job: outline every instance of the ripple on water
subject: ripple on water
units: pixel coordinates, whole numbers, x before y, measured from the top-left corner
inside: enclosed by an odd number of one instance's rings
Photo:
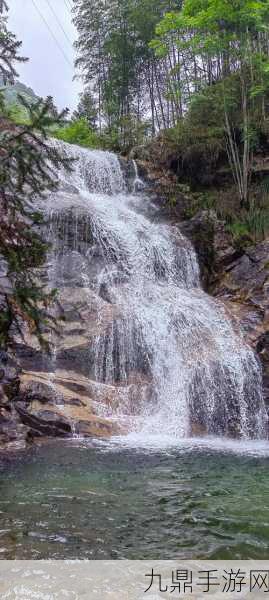
[[[173,442],[162,439],[162,445],[152,438],[139,446],[136,435],[103,443],[94,440],[90,444],[82,441],[54,443],[33,449],[18,461],[0,469],[0,558],[54,558],[58,559],[145,558],[151,559],[186,558],[267,558],[269,541],[269,484],[268,475],[269,457],[268,444],[260,442],[236,442],[220,440],[189,440]]]

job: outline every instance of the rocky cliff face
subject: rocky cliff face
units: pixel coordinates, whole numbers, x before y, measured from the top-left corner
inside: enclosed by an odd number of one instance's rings
[[[269,239],[261,243],[247,249],[243,255],[228,263],[220,273],[212,287],[213,294],[224,301],[235,318],[239,322],[248,342],[251,344],[259,356],[263,367],[264,379],[264,393],[267,405],[269,408]]]
[[[193,218],[181,225],[182,230],[192,241],[196,249],[204,278],[204,283],[210,293],[223,302],[233,317],[235,326],[239,325],[247,341],[254,349],[258,355],[262,364],[264,376],[264,392],[266,403],[269,409],[269,239],[254,246],[250,246],[243,250],[239,250],[233,246],[231,235],[226,231],[224,223],[218,220],[214,211],[202,211]]]

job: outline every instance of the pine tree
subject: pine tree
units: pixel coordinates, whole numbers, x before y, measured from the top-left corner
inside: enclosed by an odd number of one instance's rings
[[[103,127],[116,134],[123,142],[133,124],[138,125],[151,115],[152,133],[161,128],[169,126],[180,112],[180,105],[175,92],[167,96],[165,60],[157,59],[149,43],[154,36],[155,28],[162,17],[165,10],[180,9],[181,0],[113,0],[109,3],[102,0],[98,4],[93,0],[77,0],[74,6],[74,22],[78,31],[78,40],[76,44],[78,55],[76,65],[86,86],[91,86],[98,110],[100,131]],[[179,80],[176,72],[171,80],[171,85]],[[175,58],[171,55],[171,66]]]
[[[57,169],[62,166],[71,170],[70,161],[62,155],[58,146],[52,143],[48,136],[51,125],[62,124],[67,112],[65,110],[55,118],[52,99],[48,97],[45,101],[40,99],[36,104],[29,106],[23,97],[19,97],[21,104],[28,113],[29,118],[26,125],[17,125],[9,119],[2,100],[0,119],[0,219],[1,223],[0,234],[0,253],[8,265],[8,275],[12,285],[12,293],[6,295],[6,309],[1,313],[0,326],[0,342],[7,344],[9,331],[12,324],[16,322],[19,328],[21,323],[26,321],[31,327],[31,331],[36,334],[42,343],[42,324],[48,316],[46,309],[54,294],[47,294],[38,280],[37,270],[45,260],[47,247],[36,227],[41,221],[41,216],[34,206],[35,198],[45,198],[46,193],[57,188]],[[21,43],[17,41],[14,35],[7,30],[6,20],[3,16],[7,6],[3,1],[0,5],[1,14],[0,29],[0,53],[1,71],[7,81],[12,81],[15,75],[14,63],[21,60],[18,53]]]
[[[97,119],[98,115],[95,100],[91,91],[86,88],[84,92],[80,96],[80,100],[78,104],[77,110],[75,111],[73,115],[75,119],[80,119],[82,118],[86,120],[88,125],[91,129],[95,130],[97,126]]]
[[[14,63],[26,62],[29,59],[22,57],[18,54],[21,47],[22,43],[16,39],[16,36],[7,29],[7,22],[6,13],[8,9],[7,3],[3,0],[0,0],[0,76],[3,80],[5,86],[8,83],[13,83],[17,74]]]

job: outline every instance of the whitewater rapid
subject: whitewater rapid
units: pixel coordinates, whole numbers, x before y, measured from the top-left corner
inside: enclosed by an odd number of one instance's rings
[[[235,330],[225,308],[201,289],[198,261],[192,245],[182,234],[179,227],[165,222],[158,213],[138,176],[135,165],[125,163],[112,153],[82,149],[56,141],[69,157],[76,157],[72,174],[61,171],[59,190],[48,198],[45,209],[49,218],[48,236],[52,247],[48,259],[49,284],[51,288],[76,287],[88,295],[90,307],[94,295],[100,331],[95,337],[88,368],[89,378],[94,384],[98,400],[98,387],[117,390],[120,399],[117,408],[100,404],[100,414],[124,423],[135,434],[146,438],[155,435],[184,439],[191,435],[235,436],[245,438],[263,438],[267,419],[262,393],[262,379],[260,366],[252,350]],[[57,369],[57,342],[55,342],[53,369]],[[109,316],[104,327],[103,320],[104,306]],[[89,347],[92,342],[89,334]]]

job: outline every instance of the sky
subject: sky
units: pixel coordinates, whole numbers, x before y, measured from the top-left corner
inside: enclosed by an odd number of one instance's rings
[[[9,28],[23,44],[21,54],[29,58],[29,62],[16,66],[20,81],[31,87],[38,96],[46,97],[52,95],[59,109],[68,107],[72,110],[76,108],[81,85],[80,81],[73,81],[74,73],[74,62],[75,54],[72,44],[76,37],[76,30],[72,23],[71,8],[72,0],[9,0]],[[53,33],[49,32],[49,27]],[[58,18],[58,23],[55,14]]]

